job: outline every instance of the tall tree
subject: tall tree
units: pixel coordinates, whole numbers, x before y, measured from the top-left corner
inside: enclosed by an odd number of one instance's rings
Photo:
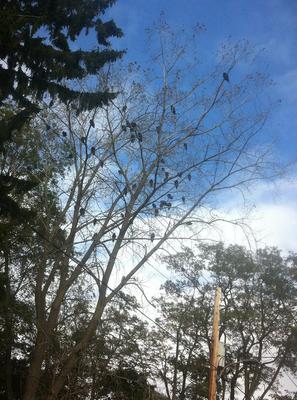
[[[196,43],[169,41],[173,34],[163,29],[159,31],[161,48],[153,57],[152,70],[140,72],[138,66],[130,65],[117,71],[110,70],[100,76],[100,84],[116,87],[119,94],[112,103],[99,109],[78,113],[71,106],[57,103],[41,112],[34,122],[43,139],[40,150],[49,172],[36,190],[36,197],[40,210],[32,226],[34,240],[38,238],[40,249],[31,269],[31,296],[34,300],[36,329],[26,379],[25,400],[35,400],[39,396],[51,400],[59,398],[69,377],[77,367],[82,353],[86,352],[109,306],[127,284],[136,284],[136,274],[156,252],[161,250],[166,241],[189,234],[186,228],[196,225],[200,229],[216,221],[214,201],[220,193],[231,191],[263,176],[264,158],[260,147],[254,147],[256,136],[268,116],[261,109],[257,114],[251,106],[252,98],[246,95],[266,86],[266,82],[238,76],[236,85],[226,81],[223,73],[228,70],[229,76],[246,54],[246,48],[239,46],[229,48],[213,71],[207,71],[203,77],[196,64],[188,66],[187,59],[192,60]],[[42,382],[44,367],[52,350],[52,345],[62,325],[64,311],[71,293],[90,280],[97,288],[93,305],[75,342],[70,342],[57,367],[52,369],[50,382],[45,388]],[[49,173],[54,165],[57,172],[54,176]],[[162,80],[156,67],[161,64]],[[48,140],[52,135],[56,137],[55,141]]]

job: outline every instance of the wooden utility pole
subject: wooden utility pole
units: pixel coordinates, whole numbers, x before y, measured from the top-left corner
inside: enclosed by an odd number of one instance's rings
[[[221,289],[217,287],[216,291],[214,309],[213,326],[213,330],[211,348],[210,363],[209,386],[209,391],[208,400],[216,400],[217,382],[217,377],[218,357],[219,335],[219,329],[220,311],[221,293]]]

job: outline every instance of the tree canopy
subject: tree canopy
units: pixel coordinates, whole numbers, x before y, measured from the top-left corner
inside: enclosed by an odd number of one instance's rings
[[[179,278],[164,283],[164,295],[155,301],[160,311],[159,324],[173,335],[169,337],[164,337],[164,332],[157,328],[154,334],[158,338],[155,345],[159,370],[159,377],[162,381],[169,399],[207,398],[208,372],[209,365],[208,356],[211,344],[212,315],[215,287],[221,287],[222,295],[220,330],[220,336],[226,347],[225,366],[218,371],[219,394],[223,399],[228,398],[234,400],[238,394],[243,394],[246,399],[256,398],[262,400],[273,394],[277,396],[282,395],[285,385],[282,380],[286,373],[296,375],[296,342],[297,338],[296,321],[296,301],[297,297],[295,256],[282,257],[279,250],[272,248],[260,249],[254,253],[238,245],[226,247],[222,243],[213,245],[200,245],[195,253],[187,248],[175,255],[169,256],[164,259],[169,269],[175,272]]]

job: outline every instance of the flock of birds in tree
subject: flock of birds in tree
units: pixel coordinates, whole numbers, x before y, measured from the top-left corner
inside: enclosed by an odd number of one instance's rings
[[[137,139],[140,143],[144,140],[141,132],[139,132],[138,126],[135,121],[130,122],[126,119],[126,124],[121,126],[123,132],[127,132],[128,128],[130,132],[130,140],[133,144]],[[156,217],[159,215],[159,210],[166,208],[170,209],[172,205],[171,201],[161,200],[158,207],[155,203],[151,203]],[[170,173],[163,168],[163,171],[165,171],[165,175],[164,182],[167,182],[170,177]],[[227,82],[231,82],[230,81],[228,73],[224,72],[223,75],[223,80]],[[87,137],[82,135],[80,139],[82,144],[87,145]],[[86,210],[82,207],[78,210],[81,217],[85,216]],[[90,155],[95,156],[96,154],[96,149],[93,145],[90,150]],[[176,115],[176,109],[174,105],[170,105],[171,114]],[[90,127],[95,128],[95,123],[93,119],[89,119]],[[155,184],[154,180],[150,178],[149,182],[149,186],[153,188]],[[128,193],[128,189],[126,185],[122,192],[125,197]],[[112,242],[116,242],[115,241],[117,237],[116,233],[112,233]],[[151,242],[153,242],[155,238],[155,233],[151,233],[150,238]],[[167,195],[168,200],[173,200],[173,196],[170,192]],[[176,179],[174,183],[175,188],[177,189],[179,185],[179,181]],[[49,131],[52,127],[46,122],[46,130]],[[161,131],[161,126],[157,126],[156,130],[159,135]],[[65,139],[67,136],[67,132],[62,130],[62,135]],[[183,143],[183,147],[187,152],[188,148],[187,143]],[[187,179],[191,182],[192,177],[190,173],[187,175]],[[124,105],[122,109],[123,112],[126,112],[128,106]],[[97,218],[93,218],[93,226],[98,222]],[[181,197],[183,204],[185,204],[186,200],[185,196]],[[136,189],[137,185],[134,183],[132,186],[132,190]],[[104,165],[103,161],[100,161],[100,166],[103,167]],[[164,159],[160,159],[160,162],[164,164],[165,163]],[[178,176],[180,179],[183,175],[179,172]],[[122,175],[122,171],[118,170],[118,174]],[[187,224],[190,225],[191,221]]]

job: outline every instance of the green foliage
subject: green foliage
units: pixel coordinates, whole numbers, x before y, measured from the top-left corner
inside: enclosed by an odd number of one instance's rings
[[[24,2],[16,0],[3,4],[0,23],[0,37],[1,45],[0,58],[2,62],[0,68],[0,102],[10,96],[22,106],[27,107],[33,99],[42,99],[45,94],[49,94],[52,99],[56,97],[65,102],[80,99],[80,109],[88,109],[105,104],[115,96],[104,89],[94,93],[82,92],[66,84],[65,80],[82,79],[90,75],[97,74],[106,63],[115,62],[124,52],[112,50],[110,46],[109,38],[113,36],[121,37],[122,33],[112,20],[103,23],[99,15],[104,13],[106,9],[112,5],[115,1],[91,0],[68,2],[62,1],[58,2],[30,1]],[[71,42],[75,41],[84,31],[88,34],[89,30],[95,30],[99,47],[95,50],[72,50]]]
[[[165,295],[156,299],[160,312],[159,323],[177,338],[166,342],[161,341],[162,332],[158,331],[158,339],[154,345],[159,355],[156,360],[159,365],[161,377],[173,396],[183,397],[195,388],[198,392],[197,396],[207,397],[206,385],[207,377],[204,370],[196,369],[200,358],[200,365],[207,366],[211,340],[213,297],[216,286],[222,288],[222,305],[220,325],[221,340],[227,339],[226,366],[218,389],[230,392],[230,398],[234,399],[237,386],[243,384],[246,398],[251,398],[256,391],[265,396],[267,387],[279,394],[281,385],[277,380],[284,368],[296,374],[296,314],[297,296],[295,255],[291,254],[288,258],[282,257],[280,251],[274,248],[261,249],[253,253],[238,245],[226,247],[222,243],[213,245],[200,245],[196,254],[191,250],[186,248],[179,254],[163,258],[169,269],[174,270],[177,275],[176,279],[165,283],[163,287]],[[189,379],[195,375],[194,387]],[[168,349],[161,353],[161,348]]]

